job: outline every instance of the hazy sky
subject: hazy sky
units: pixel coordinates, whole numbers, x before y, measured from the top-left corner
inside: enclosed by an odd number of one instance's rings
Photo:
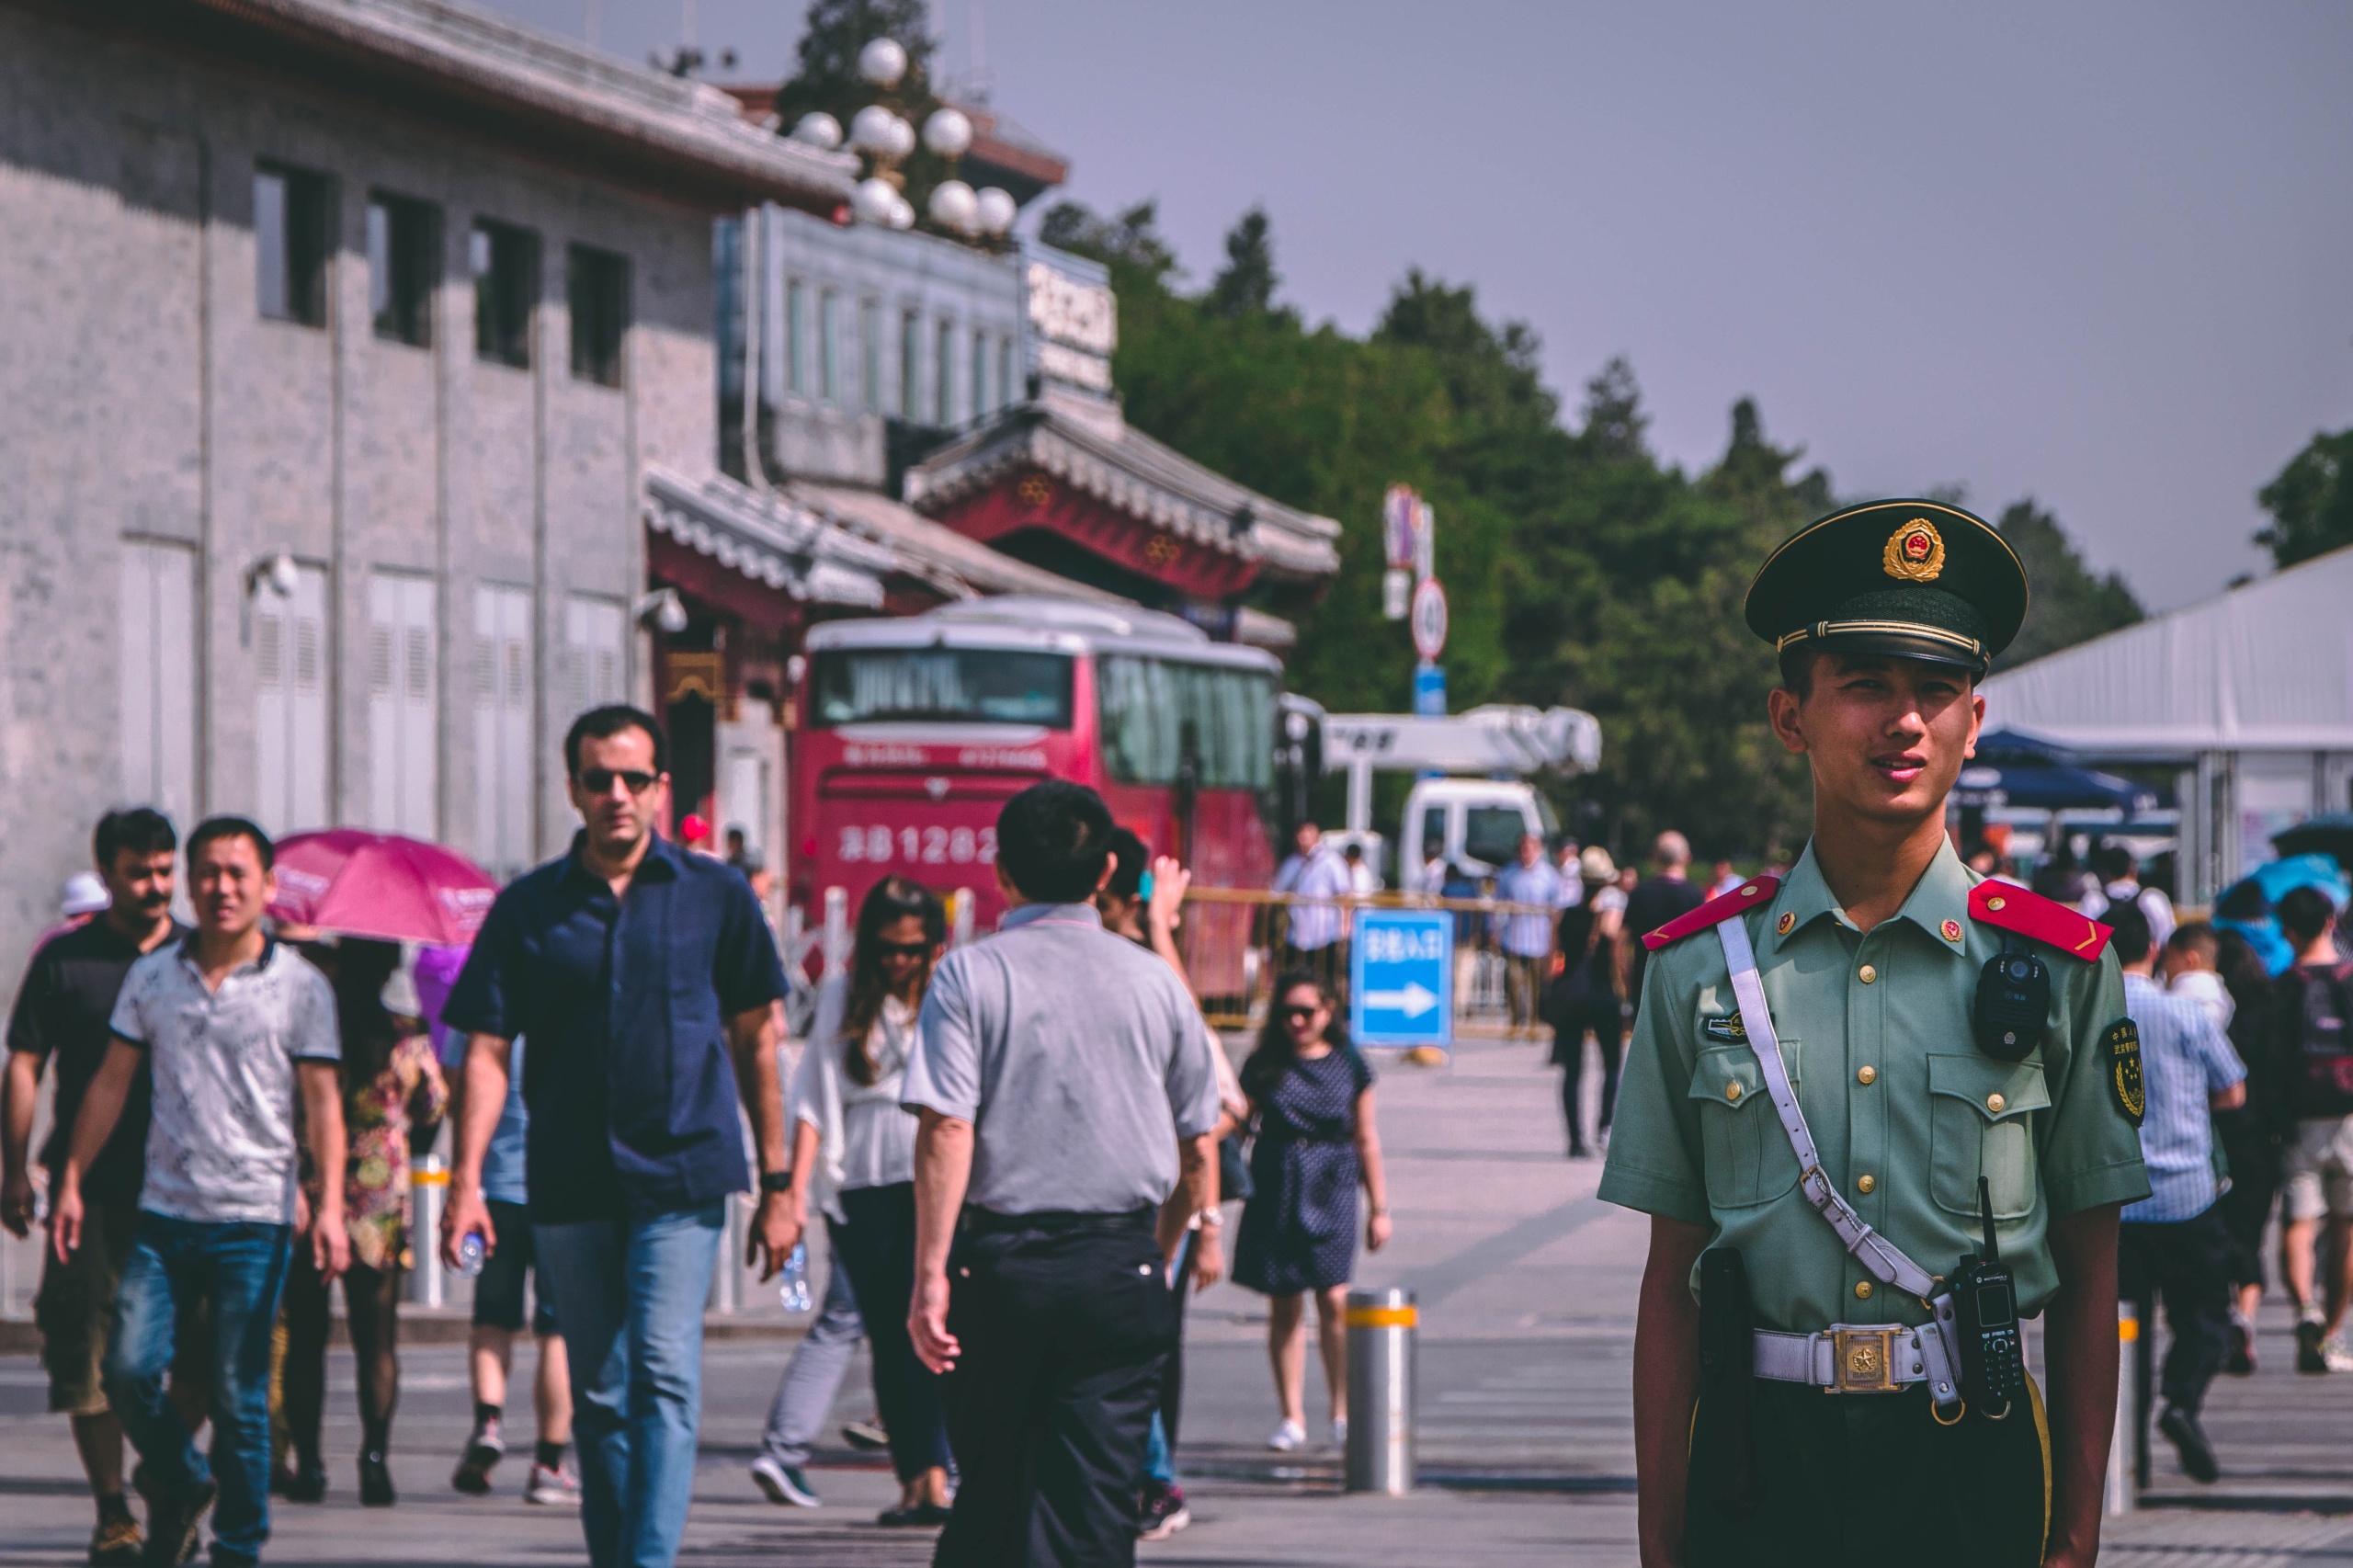
[[[1223,231],[1254,200],[1272,215],[1285,298],[1310,317],[1365,331],[1408,266],[1474,286],[1491,316],[1525,318],[1542,335],[1547,377],[1574,409],[1585,380],[1612,353],[1628,354],[1646,392],[1658,448],[1692,467],[1722,451],[1733,400],[1756,395],[1770,436],[1828,467],[1839,494],[1901,494],[1957,483],[1987,512],[2029,493],[2054,510],[2099,568],[2118,567],[2155,608],[2198,599],[2267,559],[2245,541],[2263,518],[2252,495],[2317,428],[2353,426],[2353,9],[2333,1],[2236,5],[1528,5],[1206,0],[934,0],[951,74],[969,69],[977,17],[996,107],[1073,160],[1072,195],[1106,210],[1152,196],[1197,285],[1216,270]],[[681,0],[494,0],[495,8],[578,37],[634,59],[680,38]],[[699,0],[698,40],[740,51],[739,78],[774,79],[787,72],[803,6],[795,0]]]

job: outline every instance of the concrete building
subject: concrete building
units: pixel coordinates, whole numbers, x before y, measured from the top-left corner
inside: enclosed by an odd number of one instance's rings
[[[726,97],[436,0],[0,0],[0,539],[9,591],[0,601],[0,770],[12,807],[0,829],[0,961],[17,962],[108,802],[155,801],[184,825],[208,812],[249,812],[273,832],[356,823],[444,840],[503,875],[560,849],[572,830],[556,745],[572,715],[593,701],[652,696],[654,673],[639,623],[656,472],[685,493],[716,477],[711,218],[763,201],[832,211],[850,188],[851,161],[758,132]],[[829,541],[803,540],[776,558],[778,582],[824,593]],[[847,571],[848,597],[874,603],[873,578]]]

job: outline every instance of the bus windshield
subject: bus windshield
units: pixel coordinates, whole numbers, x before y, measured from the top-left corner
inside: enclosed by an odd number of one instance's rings
[[[1264,790],[1273,786],[1273,679],[1264,672],[1122,654],[1105,654],[1098,659],[1097,675],[1105,765],[1112,778],[1130,784],[1167,785],[1175,783],[1188,751],[1197,764],[1196,781],[1201,788]]]
[[[922,721],[1017,723],[1066,731],[1072,723],[1072,658],[1061,653],[1004,649],[926,647],[829,649],[815,655],[812,678],[812,722],[819,727],[875,721]]]

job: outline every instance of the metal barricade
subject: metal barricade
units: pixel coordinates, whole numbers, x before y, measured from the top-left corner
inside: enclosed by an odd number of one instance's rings
[[[1349,1422],[1345,1450],[1345,1483],[1347,1491],[1404,1495],[1413,1490],[1415,1480],[1414,1427],[1417,1310],[1412,1290],[1395,1287],[1380,1290],[1353,1290],[1347,1295],[1345,1313]]]
[[[1261,1025],[1273,981],[1289,968],[1305,969],[1345,1003],[1349,986],[1350,932],[1357,911],[1370,909],[1445,910],[1456,914],[1453,994],[1455,1027],[1472,1033],[1502,1036],[1516,1027],[1513,989],[1520,988],[1519,1018],[1533,1028],[1535,1005],[1556,971],[1557,908],[1484,898],[1472,899],[1395,893],[1311,897],[1258,890],[1194,886],[1188,891],[1178,940],[1188,975],[1212,1027],[1239,1029]],[[1288,944],[1289,911],[1302,904],[1337,908],[1343,920],[1341,939],[1304,952]],[[1496,939],[1501,922],[1518,915],[1541,919],[1547,938],[1543,954],[1524,958],[1506,953]]]

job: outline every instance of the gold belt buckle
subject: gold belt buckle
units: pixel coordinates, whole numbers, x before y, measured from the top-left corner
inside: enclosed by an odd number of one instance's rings
[[[1835,1393],[1898,1392],[1893,1365],[1894,1341],[1904,1331],[1893,1325],[1869,1328],[1836,1328],[1832,1331],[1834,1353],[1834,1381],[1824,1391]]]

